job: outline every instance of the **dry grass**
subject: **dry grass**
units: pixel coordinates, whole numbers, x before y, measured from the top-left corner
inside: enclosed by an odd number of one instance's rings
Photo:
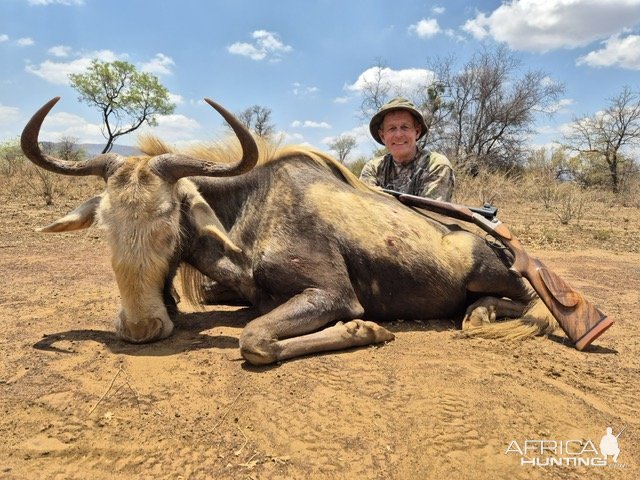
[[[483,172],[475,177],[457,176],[455,202],[475,206],[488,201],[499,208],[498,216],[525,245],[534,248],[545,248],[577,250],[587,248],[603,248],[608,250],[626,252],[640,252],[640,189],[629,188],[617,195],[602,189],[583,189],[577,184],[556,182],[543,176],[530,175],[513,177],[508,175]]]
[[[621,193],[617,195],[602,189],[583,189],[574,184],[556,182],[543,175],[514,176],[482,172],[474,177],[458,175],[454,202],[474,206],[491,203],[499,208],[499,217],[527,247],[542,249],[561,249],[602,248],[613,251],[628,252],[640,252],[640,182],[629,182]],[[0,165],[4,175],[0,176],[0,197],[19,201],[33,207],[45,207],[49,202],[52,209],[61,213],[73,209],[80,203],[105,188],[103,181],[95,177],[68,177],[52,174],[46,177],[51,182],[46,185],[29,164]]]

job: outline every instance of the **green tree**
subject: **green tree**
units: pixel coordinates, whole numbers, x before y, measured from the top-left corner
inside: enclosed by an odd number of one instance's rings
[[[62,159],[72,161],[79,161],[85,159],[87,155],[85,151],[82,147],[78,146],[78,139],[73,137],[63,136],[57,143],[57,156]]]
[[[344,134],[346,135],[340,135],[328,144],[329,148],[336,153],[339,161],[344,164],[347,158],[358,142],[354,136]]]
[[[12,177],[23,170],[25,163],[25,159],[21,149],[19,139],[15,139],[13,140],[7,141],[0,143],[0,176],[3,180]]]
[[[359,177],[364,167],[367,162],[367,158],[364,156],[359,156],[356,160],[346,165],[349,170],[357,176]]]
[[[146,122],[150,126],[157,126],[156,115],[165,115],[173,113],[176,106],[170,102],[168,89],[161,85],[157,77],[151,74],[138,72],[132,64],[123,61],[105,62],[94,60],[91,64],[86,73],[69,75],[72,87],[80,93],[79,100],[98,108],[101,113],[103,122],[103,134],[107,141],[102,153],[109,152],[117,138],[132,132]]]

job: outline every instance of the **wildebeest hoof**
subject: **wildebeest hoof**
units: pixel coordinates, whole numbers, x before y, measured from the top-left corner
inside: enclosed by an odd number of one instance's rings
[[[394,334],[374,322],[356,319],[343,324],[344,323],[339,321],[337,325],[343,325],[346,330],[351,337],[357,340],[357,344],[366,345],[374,343],[380,343],[393,340],[395,338]]]
[[[496,321],[496,310],[495,306],[492,305],[488,306],[479,306],[470,311],[468,310],[462,322],[462,330],[467,330],[480,327],[485,326]]]
[[[146,343],[168,337],[172,332],[173,328],[173,324],[170,320],[163,321],[159,318],[153,318],[135,323],[124,321],[120,317],[116,322],[116,330],[119,337],[127,342],[136,343]]]

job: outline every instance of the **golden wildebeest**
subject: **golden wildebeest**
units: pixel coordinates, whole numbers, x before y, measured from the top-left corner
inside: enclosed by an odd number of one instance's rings
[[[106,181],[106,190],[42,230],[46,232],[72,231],[97,224],[106,229],[122,303],[116,323],[117,335],[130,342],[148,342],[168,337],[174,328],[170,316],[177,311],[171,288],[178,266],[192,272],[189,283],[201,284],[208,279],[232,289],[255,306],[261,314],[245,326],[240,338],[241,354],[251,364],[266,364],[306,354],[393,340],[393,334],[373,321],[401,319],[432,319],[464,314],[463,328],[488,323],[499,317],[527,317],[507,324],[526,325],[527,332],[543,333],[555,328],[555,321],[527,283],[507,269],[511,261],[504,250],[492,248],[483,238],[467,231],[442,224],[365,185],[335,160],[310,148],[286,147],[265,161],[252,134],[229,112],[209,99],[205,100],[228,121],[240,143],[238,158],[224,164],[220,148],[195,155],[173,153],[159,141],[146,140],[145,156],[127,158],[111,153],[80,162],[65,161],[42,153],[38,145],[39,128],[58,97],[45,104],[26,125],[21,138],[24,154],[39,167],[64,175],[98,175]]]

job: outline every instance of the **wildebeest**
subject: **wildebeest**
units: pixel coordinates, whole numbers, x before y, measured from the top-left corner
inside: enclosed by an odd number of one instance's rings
[[[220,155],[215,149],[198,156],[174,153],[160,143],[147,142],[147,155],[127,158],[114,154],[104,154],[83,162],[70,162],[42,154],[37,142],[41,123],[57,101],[57,97],[43,106],[26,125],[21,140],[24,154],[38,166],[64,175],[98,175],[106,181],[106,190],[42,230],[48,232],[72,231],[98,224],[106,229],[122,303],[116,323],[117,335],[130,342],[148,342],[168,337],[174,328],[170,316],[177,310],[172,295],[172,283],[179,265],[202,274],[190,277],[198,283],[208,278],[234,290],[256,307],[261,314],[245,326],[240,337],[241,354],[251,364],[267,364],[306,354],[393,340],[393,333],[373,322],[400,319],[435,319],[464,314],[463,327],[488,323],[500,317],[527,317],[538,333],[551,331],[556,322],[528,285],[508,270],[510,257],[473,233],[438,222],[361,183],[345,167],[321,152],[301,147],[284,148],[269,161],[258,163],[260,151],[250,132],[230,113],[211,100],[205,100],[226,119],[240,142],[240,152],[234,162],[211,161]]]

